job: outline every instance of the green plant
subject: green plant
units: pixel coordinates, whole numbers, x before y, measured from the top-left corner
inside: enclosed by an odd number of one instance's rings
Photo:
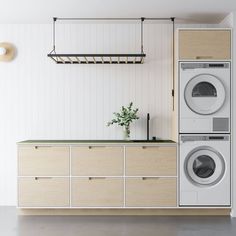
[[[108,126],[115,124],[116,124],[125,128],[125,132],[126,138],[129,138],[130,136],[130,124],[135,120],[139,119],[138,115],[137,117],[138,108],[134,109],[132,108],[133,104],[133,102],[129,102],[131,103],[126,107],[122,106],[120,113],[116,112],[113,113],[115,117],[115,118],[111,120],[111,121],[107,123],[107,127]]]

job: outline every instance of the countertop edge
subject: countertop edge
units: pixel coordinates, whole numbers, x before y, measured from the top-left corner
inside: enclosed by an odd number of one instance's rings
[[[62,145],[89,145],[115,145],[136,145],[140,146],[145,145],[145,146],[150,145],[176,145],[176,142],[172,141],[172,140],[152,141],[147,142],[137,141],[138,142],[132,141],[112,140],[111,141],[107,140],[62,140],[27,140],[23,141],[17,142],[17,145]]]

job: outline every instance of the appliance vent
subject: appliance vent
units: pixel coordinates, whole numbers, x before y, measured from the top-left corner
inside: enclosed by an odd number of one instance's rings
[[[213,131],[218,132],[216,131],[224,132],[222,131],[228,132],[229,130],[229,118],[215,118],[217,117],[213,118]]]

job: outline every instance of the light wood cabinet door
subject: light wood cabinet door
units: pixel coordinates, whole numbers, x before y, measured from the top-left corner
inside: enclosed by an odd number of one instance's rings
[[[123,178],[107,178],[99,177],[87,178],[73,177],[71,186],[72,190],[72,206],[77,207],[119,207],[123,206],[123,199],[124,187],[123,182],[124,184]]]
[[[177,205],[176,198],[176,178],[163,178],[165,177],[158,178],[151,177],[147,178],[126,178],[126,206],[129,207],[174,207]]]
[[[64,176],[69,175],[70,166],[69,168],[70,160],[69,147],[44,146],[20,146],[18,149],[18,175],[23,176]]]
[[[72,175],[77,176],[119,176],[123,175],[124,158],[124,154],[123,147],[119,147],[97,146],[88,146],[86,147],[72,147],[71,153],[72,157]]]
[[[231,30],[179,30],[179,59],[186,60],[231,60]]]
[[[176,176],[176,147],[169,147],[157,146],[143,147],[126,147],[126,175],[131,176]]]
[[[69,207],[69,194],[70,190],[69,189],[70,183],[69,178],[57,177],[52,178],[44,177],[34,177],[36,178],[28,177],[21,177],[18,181],[18,201],[19,207]]]

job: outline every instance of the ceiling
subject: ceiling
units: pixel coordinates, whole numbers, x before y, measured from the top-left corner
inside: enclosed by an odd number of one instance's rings
[[[1,0],[0,17],[0,23],[50,23],[53,16],[62,17],[139,17],[143,16],[148,17],[168,17],[175,16],[180,21],[187,21],[193,23],[218,23],[229,13],[236,10],[236,0],[9,0],[5,1]]]

